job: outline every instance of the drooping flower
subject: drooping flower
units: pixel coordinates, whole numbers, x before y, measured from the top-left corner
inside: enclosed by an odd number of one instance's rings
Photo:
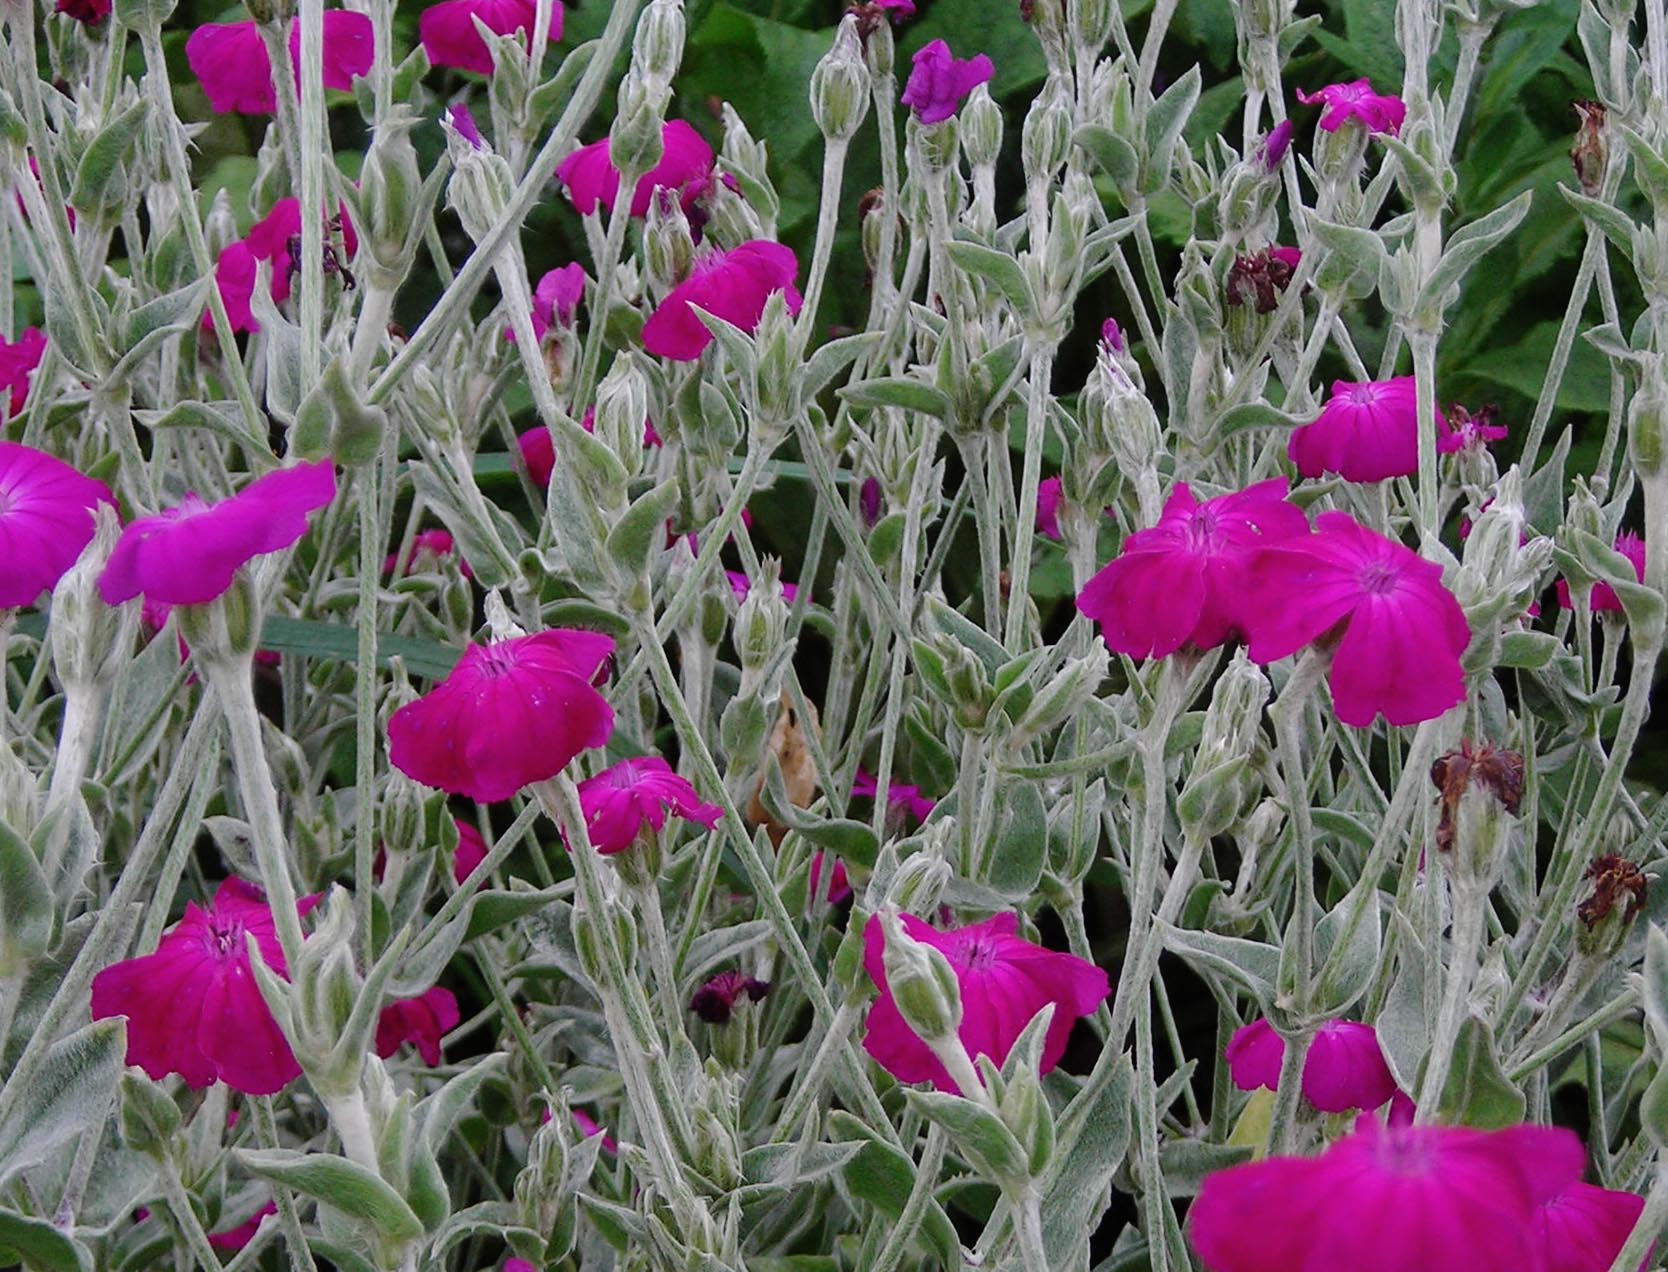
[[[751,584],[747,575],[738,571],[725,571],[733,594],[737,601],[744,601],[750,592]],[[791,605],[796,599],[799,592],[798,584],[783,579],[780,584],[783,599]],[[698,551],[698,544],[692,541],[691,546],[692,551]],[[690,540],[696,540],[696,535],[689,535]]]
[[[125,528],[97,585],[106,603],[118,604],[142,594],[149,600],[172,605],[203,605],[217,598],[230,587],[238,568],[257,556],[288,548],[306,534],[308,514],[330,503],[337,489],[333,465],[328,460],[281,469],[259,478],[232,497],[212,505],[189,493],[176,508],[135,520]]]
[[[605,745],[612,733],[614,712],[593,684],[615,647],[611,636],[582,630],[555,629],[468,648],[453,671],[429,693],[396,711],[388,723],[391,762],[414,781],[487,803],[506,799],[529,784],[555,776],[583,749]]]
[[[453,818],[460,838],[454,853],[453,868],[454,880],[461,885],[481,864],[488,854],[489,848],[480,830],[472,823],[459,818]]]
[[[1318,125],[1323,131],[1336,132],[1348,121],[1355,120],[1369,133],[1398,134],[1406,113],[1405,103],[1397,96],[1374,93],[1368,79],[1362,78],[1354,81],[1326,86],[1311,94],[1299,88],[1296,97],[1305,105],[1322,104],[1325,108]]]
[[[1639,582],[1644,582],[1646,564],[1646,544],[1638,534],[1627,532],[1618,536],[1614,543],[1615,550],[1623,555],[1633,565]],[[1622,613],[1624,608],[1618,595],[1608,582],[1595,582],[1591,590],[1590,607],[1594,613]],[[1555,586],[1559,605],[1565,609],[1574,609],[1568,581],[1561,577]]]
[[[960,988],[963,1018],[957,1035],[971,1058],[984,1054],[999,1066],[1027,1024],[1046,1003],[1056,1005],[1043,1046],[1041,1072],[1046,1074],[1060,1062],[1074,1021],[1093,1012],[1111,990],[1104,970],[1076,956],[1039,947],[1017,936],[1018,917],[1009,911],[969,926],[941,931],[907,913],[899,916],[907,936],[940,950],[954,971]],[[881,994],[869,1012],[863,1045],[870,1055],[901,1083],[932,1082],[940,1090],[959,1094],[959,1089],[936,1055],[907,1025],[887,984],[884,962],[884,935],[881,923],[872,919],[865,930],[864,965]]]
[[[711,828],[723,816],[721,807],[701,801],[693,785],[674,771],[665,760],[655,755],[625,759],[599,774],[580,783],[578,789],[588,837],[594,850],[608,856],[629,848],[646,824],[656,832],[663,829],[669,812]]]
[[[437,565],[456,555],[456,546],[452,535],[444,529],[430,529],[415,534],[401,564],[398,554],[391,554],[384,560],[383,572],[392,575],[410,575],[431,564]],[[472,578],[472,572],[467,561],[460,557],[458,563],[460,572],[464,578]]]
[[[922,794],[918,786],[893,782],[889,784],[887,802],[890,807],[906,812],[918,822],[924,822],[931,814],[936,806],[935,800]],[[878,792],[878,781],[875,775],[859,767],[853,780],[852,793],[854,797],[873,799]]]
[[[1457,403],[1448,408],[1452,421],[1445,417],[1438,417],[1437,452],[1443,454],[1450,454],[1462,451],[1477,453],[1486,449],[1488,443],[1504,439],[1509,435],[1506,426],[1494,424],[1498,408],[1489,405],[1473,413]]]
[[[1192,1243],[1209,1272],[1534,1272],[1546,1267],[1533,1222],[1541,1205],[1578,1180],[1584,1163],[1580,1140],[1568,1130],[1530,1126],[1491,1131],[1432,1126],[1383,1126],[1363,1115],[1355,1131],[1316,1158],[1278,1157],[1234,1167],[1208,1176],[1188,1215]]]
[[[154,1081],[177,1073],[190,1088],[203,1088],[220,1079],[244,1094],[267,1095],[279,1091],[302,1071],[255,982],[246,936],[253,936],[265,965],[287,980],[287,971],[270,907],[254,885],[233,877],[221,883],[207,911],[188,902],[183,919],[164,935],[155,953],[113,964],[97,974],[92,982],[92,1018],[127,1017],[127,1063],[141,1067]],[[317,898],[306,898],[297,907],[304,915]]]
[[[1063,497],[1062,480],[1058,475],[1043,480],[1039,485],[1036,514],[1036,531],[1056,543],[1063,538],[1059,520],[1059,510]]]
[[[1632,1193],[1606,1189],[1576,1181],[1538,1207],[1532,1219],[1532,1240],[1545,1254],[1545,1272],[1607,1272],[1623,1248],[1644,1207],[1644,1199]],[[1651,1261],[1648,1253],[1639,1266],[1639,1272],[1645,1272]]]
[[[1441,582],[1441,567],[1362,526],[1344,512],[1328,511],[1316,518],[1317,533],[1260,546],[1251,561],[1244,584],[1249,653],[1254,661],[1265,664],[1286,657],[1338,627],[1343,629],[1333,657],[1330,682],[1337,717],[1346,724],[1367,728],[1381,712],[1391,725],[1409,725],[1435,718],[1464,700],[1465,686],[1460,660],[1471,634],[1460,604]]]
[[[445,1034],[456,1028],[461,1018],[456,998],[450,990],[436,985],[419,996],[394,1001],[383,1008],[379,1016],[375,1038],[375,1049],[379,1057],[386,1059],[394,1055],[401,1045],[408,1042],[415,1046],[424,1063],[432,1068],[442,1061],[441,1040]]]
[[[1334,382],[1330,398],[1316,421],[1293,430],[1288,443],[1288,456],[1303,476],[1313,478],[1332,472],[1354,482],[1374,482],[1418,473],[1418,434],[1415,379],[1409,376],[1376,382]],[[1439,408],[1434,416],[1439,433],[1448,426]]]
[[[214,1249],[233,1254],[243,1248],[254,1238],[264,1217],[277,1214],[276,1201],[268,1201],[248,1219],[235,1227],[209,1235],[208,1242]]]
[[[1317,1109],[1329,1113],[1380,1108],[1398,1089],[1382,1054],[1375,1030],[1369,1025],[1347,1021],[1331,1021],[1322,1025],[1314,1036],[1305,1059],[1301,1082],[1303,1094]],[[1237,1030],[1224,1054],[1235,1086],[1242,1090],[1277,1089],[1286,1044],[1267,1019],[1259,1019]]]
[[[640,218],[646,216],[656,188],[675,192],[681,198],[686,190],[710,177],[715,159],[711,147],[691,125],[680,119],[665,121],[662,131],[663,152],[660,160],[634,187],[629,215]],[[609,139],[605,138],[572,152],[557,168],[557,179],[566,189],[575,209],[584,216],[595,213],[599,206],[611,212],[618,196],[620,174],[612,163]]]
[[[90,542],[95,531],[94,509],[99,502],[115,506],[115,500],[106,484],[86,476],[50,454],[16,443],[0,441],[0,610],[31,605],[56,584]]]
[[[1286,480],[1274,479],[1200,503],[1185,483],[1177,483],[1155,527],[1129,535],[1122,552],[1087,583],[1078,598],[1079,611],[1100,623],[1109,649],[1134,657],[1166,657],[1188,643],[1201,650],[1214,648],[1245,627],[1244,610],[1248,602],[1245,575],[1253,551],[1262,544],[1307,534],[1308,524],[1303,512],[1285,500]]]
[[[912,108],[921,124],[928,125],[939,123],[952,117],[968,94],[976,87],[991,81],[995,68],[988,55],[981,53],[967,60],[955,58],[945,40],[936,38],[914,54],[911,74],[899,99],[901,104]]]
[[[585,277],[584,268],[575,262],[549,271],[541,278],[534,292],[532,319],[535,333],[541,341],[552,326],[569,326],[573,323],[578,306],[584,295]]]
[[[419,39],[431,65],[452,68],[490,76],[495,72],[491,52],[475,25],[476,18],[495,35],[522,34],[523,47],[528,46],[535,25],[536,5],[533,0],[443,0],[423,10],[419,17]],[[559,42],[563,31],[564,11],[559,2],[551,5],[549,43]]]
[[[188,38],[185,51],[188,64],[201,83],[215,113],[275,114],[276,92],[266,48],[255,21],[201,25]],[[375,57],[372,19],[361,13],[334,9],[323,14],[323,82],[326,89],[349,90],[355,77],[367,74]],[[292,21],[289,44],[293,73],[299,90],[300,78],[300,27]]]
[[[1259,314],[1271,314],[1278,307],[1280,298],[1289,285],[1301,260],[1301,251],[1295,248],[1271,247],[1249,255],[1238,256],[1230,267],[1225,284],[1226,303],[1235,307],[1249,305]]]
[[[853,894],[844,862],[830,856],[833,866],[828,879],[827,900],[830,905],[839,905]],[[809,873],[809,896],[813,898],[819,895],[825,858],[825,854],[819,850],[812,858]]]
[[[768,983],[732,970],[715,975],[696,991],[690,1002],[690,1010],[708,1024],[723,1025],[730,1023],[742,998],[755,1003],[762,1000],[771,989]]]
[[[31,378],[41,362],[48,341],[44,331],[31,327],[24,330],[15,342],[8,342],[0,336],[0,390],[10,390],[9,417],[15,417],[24,409],[28,396]]]
[[[676,361],[695,361],[715,337],[691,308],[695,305],[751,334],[757,327],[770,294],[784,292],[789,313],[797,316],[803,299],[794,282],[798,264],[792,249],[766,240],[750,240],[727,252],[716,252],[696,262],[688,279],[674,287],[643,326],[642,337],[646,351]]]

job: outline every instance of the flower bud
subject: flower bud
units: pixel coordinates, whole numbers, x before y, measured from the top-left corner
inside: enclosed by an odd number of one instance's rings
[[[1002,1121],[1015,1136],[1026,1156],[1027,1172],[1031,1178],[1039,1178],[1049,1164],[1055,1141],[1055,1127],[1053,1115],[1036,1074],[1028,1072],[1017,1073],[1003,1092],[999,1112]]]
[[[354,924],[351,901],[346,891],[335,885],[320,908],[322,917],[311,936],[304,942],[291,970],[292,1048],[315,1088],[326,1101],[358,1091],[363,1054],[349,1054],[337,1044],[343,1037],[361,987],[355,964],[352,941]]]
[[[1075,295],[1083,264],[1083,241],[1088,228],[1087,219],[1063,193],[1056,195],[1052,210],[1043,264],[1044,294],[1043,309],[1046,313]]]
[[[665,294],[688,276],[693,258],[694,246],[690,225],[680,202],[671,191],[662,188],[656,191],[651,201],[642,226],[643,256],[647,281],[656,292]]]
[[[637,474],[644,464],[644,424],[648,417],[648,381],[635,354],[627,353],[617,357],[597,389],[594,419],[594,435],[603,441],[620,461],[629,477]]]
[[[882,253],[887,216],[894,218],[894,244],[902,240],[901,228],[896,228],[896,211],[887,207],[884,189],[875,188],[863,195],[858,206],[861,239],[866,263],[871,276],[877,275],[883,266]]]
[[[1261,715],[1270,688],[1265,675],[1240,651],[1218,681],[1205,717],[1200,743],[1189,776],[1178,800],[1177,811],[1184,826],[1194,835],[1207,837],[1223,832],[1236,817],[1244,795],[1244,775],[1258,739]]]
[[[899,864],[887,887],[887,899],[901,910],[919,913],[931,913],[939,904],[944,888],[952,877],[948,861],[942,852],[929,848],[912,854]],[[940,822],[924,832],[935,844],[941,844],[949,823]]]
[[[135,1067],[122,1072],[119,1082],[119,1118],[122,1140],[132,1150],[148,1155],[159,1161],[166,1161],[182,1122],[181,1112],[175,1100],[160,1086]]]
[[[623,78],[618,93],[618,111],[609,135],[609,157],[620,175],[621,190],[633,189],[638,178],[652,170],[661,160],[664,150],[663,130],[665,105],[669,90],[632,71]]]
[[[751,581],[747,594],[736,614],[733,627],[733,641],[741,661],[744,676],[760,677],[775,660],[785,643],[789,612],[779,580],[780,563],[768,557],[763,563],[759,577]]]
[[[395,853],[408,851],[422,846],[425,820],[425,807],[428,791],[396,769],[391,769],[387,777],[379,809],[379,835],[387,851]]]
[[[1630,405],[1628,418],[1630,459],[1641,482],[1661,481],[1668,476],[1668,385],[1664,379],[1662,362],[1660,354],[1647,368]]]
[[[1066,72],[1072,65],[1069,41],[1070,36],[1066,14],[1066,0],[1020,0],[1020,13],[1023,20],[1028,23],[1042,47],[1046,61],[1052,72]],[[1110,12],[1102,18],[1101,24],[1110,34]],[[1099,0],[1104,8],[1116,0]],[[1084,26],[1085,35],[1090,30]]]
[[[1629,930],[1646,903],[1649,881],[1637,864],[1613,853],[1597,856],[1582,875],[1592,886],[1586,898],[1578,904],[1575,943],[1578,950],[1589,957],[1604,959],[1612,958],[1620,951]]]
[[[397,287],[409,266],[408,239],[414,244],[412,231],[423,181],[409,134],[418,117],[408,107],[400,106],[378,121],[373,141],[362,165],[359,188],[362,213],[365,224],[365,246],[372,280],[383,287]]]
[[[956,162],[958,145],[958,117],[954,116],[933,125],[922,125],[912,111],[906,123],[906,153],[910,158],[908,164],[912,174],[928,180],[935,179]]]
[[[928,1045],[947,1042],[955,1045],[962,1017],[962,1008],[959,983],[947,959],[935,947],[913,940],[904,932],[895,911],[887,909],[869,921],[882,923],[885,936],[884,967],[887,983],[905,1023]]]
[[[1070,97],[1062,79],[1051,76],[1028,110],[1022,129],[1022,160],[1027,183],[1034,185],[1051,183],[1069,155],[1072,120]]]
[[[686,23],[680,0],[653,0],[639,18],[633,44],[633,65],[644,77],[670,85],[680,65],[685,43]]]
[[[1162,452],[1161,433],[1156,411],[1125,369],[1118,353],[1103,344],[1095,366],[1081,394],[1079,408],[1085,430],[1096,452],[1111,455],[1126,473],[1136,473],[1153,464]]]
[[[855,16],[847,13],[837,29],[831,49],[816,65],[810,80],[810,101],[814,118],[825,139],[831,143],[844,143],[854,136],[866,116],[870,104],[871,86],[869,73],[865,67]]]
[[[1577,100],[1571,104],[1580,122],[1570,154],[1573,168],[1583,192],[1590,197],[1596,196],[1601,189],[1608,158],[1608,145],[1606,133],[1607,111],[1602,103],[1589,100]]]
[[[527,1164],[516,1177],[513,1187],[514,1205],[522,1226],[540,1233],[550,1232],[556,1225],[568,1193],[568,1164],[573,1145],[573,1123],[566,1099],[552,1096],[547,1117],[528,1144]]]
[[[448,149],[454,168],[447,190],[448,203],[457,213],[467,233],[476,243],[485,237],[509,203],[514,185],[510,167],[501,156],[486,150],[478,149],[453,130],[447,129]]]
[[[962,131],[961,144],[969,164],[976,167],[993,167],[999,158],[1003,133],[1003,125],[1001,109],[990,96],[987,86],[981,84],[972,90],[961,110]]]
[[[97,582],[121,533],[118,512],[106,503],[95,504],[96,529],[92,539],[75,564],[62,577],[54,589],[48,633],[55,669],[67,690],[88,692],[109,686],[130,659],[140,606],[132,603],[115,607],[105,604],[97,590]]]

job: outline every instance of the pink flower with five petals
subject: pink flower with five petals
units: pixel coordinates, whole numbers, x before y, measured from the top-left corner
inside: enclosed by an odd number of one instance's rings
[[[50,454],[17,443],[0,441],[0,610],[31,605],[56,584],[90,542],[95,530],[94,510],[100,502],[115,507],[115,500],[106,484],[86,476]]]
[[[1407,376],[1380,382],[1334,382],[1328,402],[1316,420],[1293,431],[1288,442],[1288,456],[1304,477],[1314,478],[1333,472],[1352,482],[1375,482],[1418,473],[1418,436],[1415,377]],[[1439,433],[1449,428],[1439,408],[1433,417]]]
[[[200,81],[215,113],[276,114],[276,93],[266,47],[255,21],[201,25],[188,38],[185,49],[187,62]],[[323,14],[323,82],[326,89],[349,90],[355,77],[367,74],[374,58],[374,32],[369,16],[340,9]],[[288,46],[297,87],[300,81],[300,25],[292,21]]]
[[[528,45],[535,25],[536,7],[534,0],[444,0],[423,10],[419,17],[419,39],[432,66],[452,68],[490,76],[495,69],[490,50],[475,25],[477,19],[490,31],[497,35],[521,34],[524,48]],[[551,7],[549,43],[559,42],[563,32],[564,10],[559,2]]]
[[[1297,98],[1305,105],[1320,103],[1326,108],[1317,126],[1324,131],[1336,132],[1348,121],[1355,120],[1370,133],[1380,133],[1396,136],[1405,118],[1406,105],[1398,96],[1374,93],[1368,79],[1362,78],[1351,82],[1331,85],[1310,94],[1301,89],[1297,89]]]
[[[669,812],[711,828],[722,816],[722,808],[702,801],[692,784],[674,772],[665,760],[655,755],[627,759],[580,783],[578,789],[588,837],[593,848],[604,856],[621,852],[630,847],[645,825],[657,832],[664,828]]]
[[[646,216],[655,189],[666,189],[679,194],[711,177],[715,155],[706,140],[686,121],[675,119],[664,122],[662,133],[663,156],[653,169],[640,178],[633,191],[629,215],[640,218]],[[599,207],[611,212],[618,196],[620,175],[612,163],[609,139],[605,138],[572,152],[557,168],[557,179],[566,189],[576,210],[583,215],[595,213]]]

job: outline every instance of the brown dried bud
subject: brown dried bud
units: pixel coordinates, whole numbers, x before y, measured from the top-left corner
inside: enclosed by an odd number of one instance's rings
[[[1605,135],[1607,109],[1600,103],[1588,100],[1576,100],[1572,105],[1580,121],[1570,155],[1575,174],[1585,194],[1590,197],[1597,194],[1602,184],[1608,153],[1608,146]]]
[[[1594,885],[1591,895],[1576,908],[1578,916],[1590,931],[1620,907],[1619,921],[1624,926],[1631,922],[1645,904],[1649,882],[1638,865],[1615,854],[1605,854],[1593,859],[1583,876]]]
[[[782,695],[779,716],[766,742],[767,749],[774,754],[781,769],[788,801],[796,808],[808,808],[815,798],[819,786],[807,739],[807,729],[820,737],[820,725],[814,703],[807,702],[811,717],[806,721],[800,722],[785,691]],[[771,816],[761,800],[765,785],[765,774],[761,772],[747,809],[747,819],[751,824],[765,826],[773,844],[779,846],[789,828]]]
[[[1506,812],[1516,814],[1520,808],[1524,789],[1524,760],[1522,754],[1485,743],[1474,749],[1469,739],[1464,739],[1459,749],[1439,757],[1432,765],[1431,778],[1440,793],[1441,811],[1437,832],[1437,846],[1440,851],[1449,852],[1453,847],[1455,832],[1454,818],[1462,798],[1474,782],[1492,794]]]

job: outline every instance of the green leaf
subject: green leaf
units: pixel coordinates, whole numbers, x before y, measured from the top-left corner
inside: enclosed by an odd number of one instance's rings
[[[946,253],[961,269],[993,285],[1005,296],[1020,314],[1027,315],[1035,311],[1035,301],[1024,273],[1015,258],[1010,255],[979,244],[963,240],[952,240],[945,245]]]
[[[45,953],[51,940],[54,921],[54,907],[52,893],[42,865],[29,844],[4,822],[0,820],[0,980],[20,976],[33,961]]]
[[[1162,189],[1169,179],[1176,145],[1199,97],[1201,89],[1201,75],[1199,66],[1194,64],[1170,85],[1149,109],[1145,122],[1145,163],[1141,188],[1142,194],[1151,195]]]
[[[880,343],[883,332],[863,332],[823,344],[810,355],[800,375],[799,391],[804,401],[813,398],[850,364]]]
[[[664,540],[666,523],[676,510],[682,486],[678,478],[672,478],[651,489],[633,502],[608,534],[607,550],[617,566],[629,576],[635,576],[646,568],[649,555],[654,544]]]
[[[1310,217],[1310,227],[1315,236],[1328,251],[1349,268],[1349,274],[1343,275],[1340,282],[1357,275],[1362,275],[1376,282],[1389,258],[1383,240],[1372,230],[1329,222],[1316,217]],[[1325,262],[1316,277],[1324,282],[1331,262]]]
[[[1024,899],[1033,892],[1041,876],[1048,842],[1046,813],[1038,785],[1032,782],[1022,782],[1004,795],[1006,805],[998,833],[988,882],[997,892],[1014,899]]]
[[[1379,893],[1374,880],[1362,879],[1317,925],[1315,935],[1315,958],[1323,961],[1314,991],[1314,1008],[1330,1015],[1342,1015],[1365,993],[1380,965],[1382,942]]]
[[[1161,923],[1157,928],[1166,948],[1198,968],[1225,976],[1265,1006],[1272,1002],[1280,964],[1280,949],[1271,945],[1203,930],[1185,929]]]
[[[1527,525],[1541,533],[1550,535],[1562,524],[1565,492],[1565,468],[1573,439],[1573,427],[1565,427],[1554,447],[1552,453],[1536,471],[1524,481],[1523,500]]]
[[[1096,125],[1086,125],[1076,130],[1072,138],[1073,143],[1083,149],[1106,173],[1120,189],[1134,181],[1139,169],[1139,158],[1131,145],[1109,129]]]
[[[783,1190],[814,1183],[844,1169],[864,1149],[862,1144],[848,1141],[836,1144],[819,1143],[801,1144],[767,1144],[746,1151],[742,1158],[743,1177],[752,1185],[770,1185]],[[749,1267],[754,1267],[754,1260],[749,1260]]]
[[[0,1262],[18,1262],[30,1272],[89,1272],[93,1265],[90,1253],[47,1220],[24,1216],[8,1209],[0,1209]]]
[[[1450,1070],[1439,1100],[1440,1120],[1483,1129],[1499,1129],[1521,1123],[1526,1107],[1526,1097],[1509,1079],[1502,1068],[1492,1032],[1482,1019],[1473,1015],[1464,1020],[1454,1046]]]
[[[285,1149],[239,1150],[233,1154],[244,1169],[272,1182],[281,1184],[351,1216],[368,1221],[391,1241],[411,1241],[423,1236],[423,1225],[405,1201],[380,1177],[358,1164],[333,1154],[306,1153]]]
[[[351,663],[357,662],[358,642],[356,630],[347,624],[269,615],[264,621],[259,643],[259,648],[283,654],[291,654]],[[448,675],[464,651],[417,637],[380,633],[377,642],[378,665],[387,666],[394,657],[401,658],[412,675],[438,680]]]
[[[1420,306],[1443,307],[1445,294],[1461,282],[1472,267],[1514,230],[1527,214],[1532,202],[1532,191],[1526,190],[1509,202],[1462,228],[1449,239],[1440,261],[1424,284],[1419,302]]]
[[[904,377],[880,377],[845,386],[838,391],[839,396],[855,408],[875,408],[893,406],[929,414],[945,420],[953,409],[950,399],[938,389],[915,379]]]
[[[1541,670],[1548,666],[1564,645],[1552,633],[1536,631],[1507,632],[1501,639],[1498,665],[1502,667],[1520,668],[1527,670]]]
[[[1306,422],[1279,410],[1264,401],[1239,404],[1220,415],[1212,434],[1218,442],[1243,432],[1266,428],[1292,429]]]
[[[1085,1245],[1109,1199],[1108,1189],[1113,1175],[1124,1160],[1130,1139],[1134,1074],[1127,1055],[1104,1058],[1058,1120],[1053,1158],[1042,1189],[1042,1218],[1044,1242],[1051,1268],[1072,1267],[1071,1252]]]
[[[139,424],[150,430],[182,428],[197,428],[216,433],[238,444],[252,461],[266,469],[276,464],[264,439],[253,438],[246,428],[242,412],[236,401],[186,401],[177,403],[166,411],[148,410],[135,410],[133,414]]]
[[[834,1110],[828,1117],[828,1133],[837,1141],[859,1141],[863,1146],[842,1171],[843,1182],[853,1195],[872,1205],[893,1221],[900,1218],[916,1181],[915,1163],[900,1149],[880,1138],[878,1133],[844,1110]],[[930,1198],[921,1224],[921,1235],[943,1269],[958,1269],[962,1266],[961,1249],[957,1234],[938,1200]]]
[[[1560,325],[1555,319],[1533,325],[1514,345],[1493,349],[1461,370],[1460,376],[1510,388],[1534,401],[1539,395]],[[1572,348],[1564,376],[1558,386],[1555,404],[1560,410],[1600,414],[1609,412],[1610,368],[1604,356],[1585,342],[1577,342]]]
[[[972,1100],[946,1093],[909,1088],[905,1092],[910,1108],[944,1129],[960,1153],[993,1184],[1026,1177],[1026,1155],[1016,1139],[999,1117]]]
[[[101,210],[114,194],[120,195],[126,192],[126,182],[117,183],[125,154],[144,131],[149,108],[148,98],[141,97],[103,128],[88,146],[79,163],[69,202],[76,208],[90,212]]]
[[[1560,183],[1558,193],[1595,228],[1599,230],[1622,255],[1626,259],[1631,262],[1634,254],[1635,223],[1618,208],[1574,190]]]

